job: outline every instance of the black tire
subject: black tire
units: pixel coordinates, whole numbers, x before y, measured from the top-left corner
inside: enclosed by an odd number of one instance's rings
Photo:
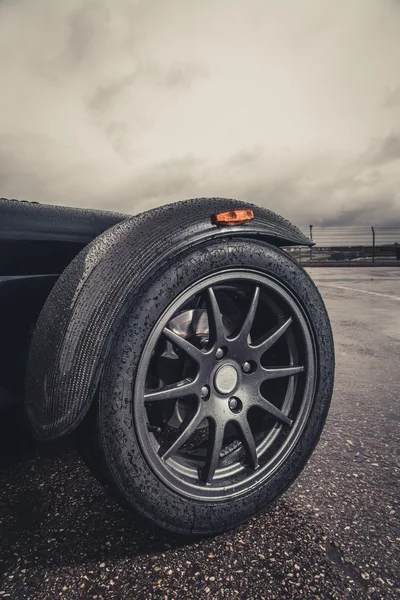
[[[83,456],[101,482],[137,513],[162,528],[182,534],[205,535],[226,531],[246,521],[276,501],[293,482],[302,470],[319,440],[327,415],[333,390],[334,374],[334,350],[330,324],[322,299],[308,274],[284,252],[263,242],[247,239],[227,239],[210,241],[187,251],[176,259],[158,265],[141,288],[136,291],[128,310],[113,338],[107,357],[97,398],[80,429],[80,445]],[[210,277],[227,277],[231,272],[233,276],[258,277],[273,289],[292,299],[302,323],[306,324],[308,338],[303,337],[299,326],[293,336],[302,335],[312,358],[304,372],[290,377],[295,382],[292,410],[296,435],[280,431],[276,438],[277,452],[281,452],[278,440],[291,440],[282,451],[282,458],[268,470],[268,459],[254,476],[244,468],[243,482],[225,486],[235,491],[225,493],[216,482],[217,493],[212,492],[214,471],[208,486],[199,480],[199,495],[192,494],[190,485],[179,484],[179,473],[158,472],[158,462],[146,440],[156,433],[139,420],[140,413],[150,422],[149,408],[137,409],[142,399],[133,392],[140,389],[143,365],[152,360],[145,355],[165,313],[189,288]],[[246,444],[232,446],[239,460],[247,464],[247,453],[239,454]],[[308,399],[307,410],[302,408],[303,396]]]

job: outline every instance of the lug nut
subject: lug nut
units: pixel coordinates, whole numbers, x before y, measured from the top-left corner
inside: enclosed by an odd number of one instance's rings
[[[231,411],[232,409],[232,411],[236,409],[238,405],[236,398],[231,398],[228,404]]]
[[[237,414],[241,412],[243,408],[243,405],[240,399],[236,397],[231,397],[228,402],[228,406],[229,408],[232,412]]]
[[[206,385],[201,388],[201,398],[203,399],[207,399],[209,395],[209,387]]]
[[[242,369],[244,373],[248,373],[250,372],[252,368],[250,363],[246,361],[242,366]]]
[[[240,413],[243,407],[243,405],[240,399],[236,397],[231,397],[228,402],[228,406],[231,411],[236,414]]]
[[[223,358],[224,354],[225,354],[223,349],[222,348],[218,348],[215,355],[217,359],[219,359]]]

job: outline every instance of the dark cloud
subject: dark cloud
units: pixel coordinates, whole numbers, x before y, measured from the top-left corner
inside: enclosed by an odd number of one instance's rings
[[[130,164],[135,154],[132,145],[132,136],[130,128],[127,122],[121,121],[112,121],[104,127],[105,134],[115,153],[124,159],[126,163]]]
[[[158,84],[170,89],[179,88],[190,88],[193,83],[206,77],[208,73],[208,71],[206,67],[200,63],[190,62],[182,62],[171,65],[168,69],[162,69],[159,67],[154,68],[154,73],[156,75],[156,80]]]
[[[99,169],[95,160],[82,163],[74,146],[46,135],[32,134],[2,134],[0,138],[0,197],[24,199],[43,203],[96,208],[99,201],[99,189],[105,185],[99,183],[100,179],[107,182],[107,178]]]
[[[367,164],[370,165],[383,166],[392,162],[400,159],[400,133],[393,133],[382,139],[375,141],[365,157]]]
[[[60,156],[60,150],[55,142],[44,137],[33,137],[29,140],[24,139],[24,150],[19,137],[3,136],[0,140],[0,196],[19,197],[43,202],[73,204],[116,210],[133,214],[169,202],[191,197],[212,196],[233,197],[272,209],[300,225],[312,222],[317,226],[324,227],[332,226],[341,227],[359,225],[389,227],[400,227],[399,197],[397,184],[388,185],[385,178],[377,173],[371,178],[361,177],[362,170],[358,160],[338,170],[334,177],[323,180],[318,179],[318,169],[315,161],[315,179],[310,176],[314,169],[312,161],[300,167],[287,164],[279,174],[269,171],[268,158],[258,148],[233,154],[229,159],[212,167],[192,154],[158,163],[134,173],[130,180],[103,193],[99,193],[98,188],[88,189],[84,197],[66,195],[65,180],[68,175],[68,168],[61,163],[56,166],[50,158],[55,151]],[[119,128],[117,122],[109,133],[119,147],[115,151],[128,152],[129,148],[124,147],[124,124]],[[40,164],[43,159],[49,163],[46,171]]]
[[[277,165],[258,147],[233,154],[225,161],[213,166],[192,156],[160,163],[132,177],[131,181],[118,189],[114,195],[114,209],[131,213],[188,197],[214,196],[232,197],[267,207],[302,225],[312,222],[320,226],[334,226],[371,225],[400,227],[400,202],[397,180],[390,183],[381,172],[361,161],[361,157],[339,167],[330,177],[320,178],[320,158],[310,159],[300,164],[282,163],[277,172]],[[362,157],[370,156],[366,151]]]
[[[330,216],[314,219],[316,225],[327,227],[344,227],[364,225],[368,227],[373,225],[381,227],[396,228],[400,228],[400,217],[396,203],[395,197],[377,194],[376,198],[368,201],[358,202],[354,205],[349,202],[349,206],[341,209],[335,214]]]
[[[206,76],[206,69],[196,63],[180,63],[163,67],[155,62],[138,62],[135,69],[129,74],[98,85],[86,101],[86,107],[89,114],[98,127],[102,130],[113,149],[126,163],[130,163],[134,154],[133,143],[136,133],[143,130],[145,119],[138,117],[137,110],[136,89],[144,85],[152,86],[156,95],[158,86],[166,90],[181,89],[188,89],[197,80]],[[129,103],[132,115],[129,121],[118,118],[118,105],[122,102]]]
[[[54,183],[54,165],[51,160],[52,153],[56,151],[56,145],[45,136],[32,135],[16,136],[2,134],[0,138],[0,197],[5,197],[52,203],[62,202],[61,195]],[[45,165],[47,159],[49,165],[47,169],[43,167],[42,159]]]
[[[205,196],[235,197],[264,205],[298,223],[371,224],[398,222],[400,211],[400,134],[396,108],[400,107],[398,13],[389,2],[371,2],[364,8],[362,21],[353,2],[336,10],[328,0],[306,0],[306,8],[295,3],[289,13],[282,4],[255,0],[250,11],[246,0],[215,2],[190,3],[185,0],[113,0],[70,0],[65,4],[49,0],[0,0],[0,69],[2,76],[0,121],[0,195],[27,198],[32,200],[115,209],[132,213],[183,198]]]
[[[265,154],[264,149],[260,146],[250,149],[244,149],[240,151],[233,154],[226,162],[227,168],[236,169],[245,169],[249,165],[254,165],[259,163],[265,158]]]
[[[144,64],[139,63],[136,69],[131,73],[113,80],[107,83],[103,83],[98,86],[91,95],[87,103],[88,110],[103,113],[111,109],[122,95],[131,88],[136,83],[147,83],[169,89],[180,88],[189,88],[197,80],[206,76],[207,70],[199,64],[193,63],[181,63],[165,67],[153,62],[149,62]]]
[[[100,2],[90,1],[82,3],[84,4],[73,12],[69,18],[69,33],[67,39],[65,48],[60,58],[61,61],[75,67],[80,65],[89,58],[95,56],[96,51],[101,50],[101,42],[109,35],[110,27],[110,12],[107,6]]]
[[[183,199],[190,196],[191,190],[197,189],[203,162],[191,156],[186,156],[179,159],[172,159],[152,166],[133,176],[129,183],[115,189],[112,195],[113,199],[112,209],[133,214],[179,199]],[[100,204],[105,207],[109,202],[109,196],[98,199]]]
[[[400,86],[396,87],[398,88],[391,89],[391,90],[387,92],[383,105],[386,108],[390,109],[395,107],[400,106]]]
[[[93,111],[99,113],[103,113],[111,109],[114,103],[119,99],[122,93],[133,84],[138,74],[135,72],[108,83],[99,85],[91,95],[87,103],[87,107],[89,111]]]

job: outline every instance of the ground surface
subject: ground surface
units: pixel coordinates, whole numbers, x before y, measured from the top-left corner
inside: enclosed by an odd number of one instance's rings
[[[105,496],[70,446],[37,448],[22,435],[19,424],[3,418],[0,431],[0,598],[43,600],[79,598],[135,600],[146,599],[235,598],[250,599],[297,598],[399,598],[399,528],[400,268],[309,269],[324,296],[332,321],[337,351],[337,374],[335,395],[325,431],[318,447],[303,474],[272,511],[231,533],[212,539],[195,542],[147,531],[143,526],[133,524],[129,514]]]

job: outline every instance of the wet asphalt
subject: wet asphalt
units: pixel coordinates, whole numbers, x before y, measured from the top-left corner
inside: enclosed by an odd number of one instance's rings
[[[108,498],[80,460],[70,442],[55,446],[37,446],[29,439],[17,415],[0,416],[0,598],[39,600],[69,599],[120,600],[218,599],[363,598],[381,599],[400,598],[399,456],[400,450],[400,268],[365,268],[309,269],[325,300],[332,322],[336,344],[337,366],[335,395],[325,430],[317,449],[298,480],[274,508],[236,530],[212,539],[190,540],[146,529],[143,523],[133,522],[129,513]]]

